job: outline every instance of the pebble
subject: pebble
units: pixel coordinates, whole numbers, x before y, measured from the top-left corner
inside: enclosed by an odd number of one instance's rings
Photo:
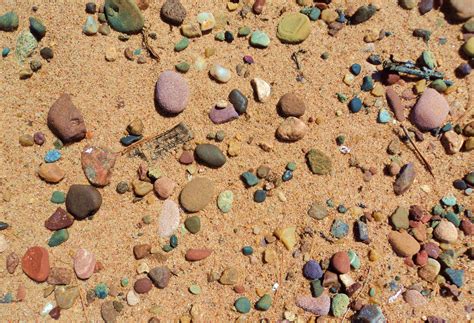
[[[173,114],[177,114],[184,111],[188,103],[190,93],[188,83],[185,78],[178,73],[171,71],[163,71],[160,75],[156,84],[155,93],[155,103],[166,113]]]
[[[185,62],[181,62],[175,65],[176,70],[181,73],[186,73],[188,72],[190,68],[190,64],[188,62],[184,61]]]
[[[446,268],[445,271],[445,273],[448,279],[459,288],[460,288],[463,286],[464,282],[464,270],[457,270],[450,268]]]
[[[435,280],[437,275],[439,274],[441,267],[440,263],[434,259],[428,257],[428,261],[426,265],[420,268],[419,267],[418,273],[419,277],[425,280],[425,281],[432,282]]]
[[[127,293],[126,298],[127,304],[130,306],[134,306],[138,304],[140,302],[140,298],[139,297],[134,291],[135,290],[131,290]]]
[[[303,273],[304,277],[310,280],[314,280],[322,278],[323,274],[323,272],[319,263],[314,260],[308,260],[303,267]]]
[[[370,76],[366,76],[363,78],[363,82],[361,86],[361,90],[367,92],[371,91],[374,87],[374,83],[372,77]]]
[[[8,241],[7,241],[5,236],[2,234],[0,234],[0,253],[2,253],[6,251],[8,249],[9,245]]]
[[[45,181],[49,183],[54,183],[52,184],[58,183],[65,177],[65,173],[57,164],[53,164],[46,163],[42,164],[41,164],[38,170],[38,176]]]
[[[153,285],[151,280],[145,277],[138,279],[134,284],[134,288],[135,292],[139,294],[143,294],[147,293],[152,289]]]
[[[169,23],[170,24],[178,26],[182,24],[185,18],[187,13],[186,10],[179,0],[166,0],[161,9],[161,16],[165,22]]]
[[[202,32],[200,28],[199,24],[195,23],[190,23],[181,26],[181,31],[182,35],[188,38],[193,38],[202,36]],[[222,35],[224,35],[223,32]]]
[[[374,5],[370,4],[359,7],[351,18],[351,23],[355,25],[358,24],[362,23],[368,20],[374,15],[376,11],[376,7]]]
[[[257,203],[263,203],[266,199],[267,195],[267,191],[263,190],[256,190],[254,194],[254,201]]]
[[[209,12],[202,12],[198,14],[196,19],[200,25],[200,28],[202,32],[210,31],[211,30],[215,27],[216,23],[216,22],[215,18],[213,14]]]
[[[230,102],[239,115],[242,114],[246,113],[248,105],[248,99],[237,89],[233,89],[229,94],[228,98]]]
[[[226,107],[222,109],[216,106],[213,107],[209,113],[209,117],[214,124],[221,124],[226,123],[238,118],[239,114],[231,103],[228,103]]]
[[[11,252],[6,258],[6,268],[8,272],[8,273],[13,274],[19,264],[20,260],[18,256],[15,252]],[[5,242],[6,242],[4,235],[0,235],[0,253],[5,251],[6,250],[5,246]]]
[[[428,302],[424,296],[418,291],[413,289],[410,289],[403,293],[403,299],[411,306],[415,308],[417,308],[424,305]]]
[[[328,315],[330,310],[331,304],[331,300],[329,296],[324,292],[320,297],[302,296],[298,296],[296,299],[296,305],[304,310],[304,311],[309,312],[318,316],[324,316]]]
[[[65,144],[79,141],[85,138],[86,133],[86,129],[82,115],[73,103],[69,94],[62,94],[52,106],[49,110],[47,120],[48,126],[53,133]]]
[[[185,185],[180,194],[180,202],[183,208],[190,212],[197,212],[205,208],[212,198],[214,194],[214,183],[210,179],[203,177],[196,177]]]
[[[168,199],[164,201],[162,209],[160,214],[158,218],[158,235],[163,238],[165,237],[169,237],[178,229],[180,220],[179,207],[174,201]]]
[[[54,247],[59,245],[63,243],[68,240],[69,236],[67,229],[61,229],[59,230],[54,232],[50,238],[48,242],[48,246],[50,247]]]
[[[135,257],[137,260],[142,259],[146,257],[150,254],[151,248],[152,247],[148,244],[138,244],[140,245],[135,245],[133,248],[133,252]]]
[[[48,151],[47,152],[45,155],[44,160],[46,163],[53,163],[57,161],[61,158],[61,153],[60,151],[56,149],[53,149]]]
[[[240,176],[246,186],[247,187],[251,187],[257,185],[259,182],[258,178],[253,173],[249,172],[244,172]]]
[[[286,141],[292,141],[290,142],[301,140],[306,135],[308,131],[308,126],[304,122],[299,119],[295,117],[289,117],[284,120],[276,130],[276,134],[279,139]]]
[[[267,0],[255,0],[254,5],[252,7],[253,12],[257,15],[261,14],[263,11],[266,1]]]
[[[385,124],[390,122],[391,120],[391,116],[389,112],[385,109],[383,108],[379,110],[378,117],[377,121],[380,123]]]
[[[5,230],[9,227],[9,224],[5,222],[1,221],[0,222],[0,231]]]
[[[474,57],[474,38],[472,37],[468,39],[462,47],[464,53],[467,57],[472,58]]]
[[[95,35],[98,31],[99,26],[93,16],[87,16],[86,20],[83,26],[82,30],[84,34],[90,36]]]
[[[213,64],[210,70],[210,75],[217,81],[222,83],[226,83],[230,80],[232,75],[230,70],[219,64]]]
[[[194,284],[190,286],[189,289],[188,289],[191,294],[195,295],[199,295],[202,291],[201,287],[198,285]]]
[[[61,204],[65,202],[66,195],[64,192],[58,191],[54,191],[52,194],[50,201],[55,204]]]
[[[404,165],[401,170],[398,177],[395,182],[394,185],[394,191],[396,195],[400,195],[406,192],[410,187],[413,183],[416,175],[415,168],[413,163],[409,163],[405,165]]]
[[[255,307],[256,309],[262,311],[266,311],[271,308],[272,302],[272,298],[269,294],[265,294],[256,302]]]
[[[74,184],[70,186],[66,198],[66,205],[67,211],[73,215],[76,219],[81,220],[93,215],[98,211],[102,203],[102,197],[99,191],[93,186],[87,185]]]
[[[73,264],[74,270],[78,278],[85,280],[93,275],[96,264],[96,258],[92,253],[85,249],[79,248],[75,254]]]
[[[310,169],[313,174],[324,175],[329,174],[332,170],[332,163],[330,158],[321,151],[317,149],[311,149],[306,155],[307,162]]]
[[[296,43],[300,43],[307,39],[311,32],[311,28],[310,19],[305,15],[297,12],[295,13],[289,13],[284,16],[279,23],[277,29],[277,37],[283,42],[295,44]]]
[[[68,285],[71,283],[72,279],[72,273],[69,268],[55,267],[50,268],[50,272],[47,280],[48,284],[53,285]]]
[[[104,11],[106,15],[108,24],[115,30],[122,33],[129,34],[134,34],[138,33],[143,29],[144,23],[144,18],[139,8],[134,0],[105,0],[105,6]]]
[[[289,227],[276,229],[273,234],[284,244],[287,250],[292,250],[295,246],[297,243],[296,230],[296,226],[293,226]]]
[[[72,307],[79,296],[79,288],[76,286],[59,286],[55,289],[54,293],[57,306],[61,309],[68,309]]]
[[[154,285],[158,288],[163,289],[167,287],[169,283],[170,277],[171,279],[171,274],[170,270],[166,267],[155,267],[149,271],[148,275],[152,281]]]
[[[245,314],[250,312],[251,306],[250,300],[246,297],[240,297],[234,302],[234,306],[236,310],[240,313]]]
[[[2,57],[6,57],[8,56],[10,52],[10,48],[6,47],[5,46],[2,50],[2,54],[1,52]]]
[[[361,263],[360,259],[356,253],[352,250],[349,250],[348,253],[349,258],[351,267],[356,270],[360,269]]]
[[[186,251],[185,258],[188,261],[194,262],[195,261],[200,261],[210,256],[212,252],[212,250],[208,249],[189,249]]]
[[[220,193],[217,200],[217,205],[221,212],[226,213],[230,212],[230,211],[232,207],[234,196],[233,192],[229,190],[227,190]]]
[[[250,246],[246,246],[242,248],[242,252],[245,256],[249,256],[253,254],[253,248]]]
[[[49,256],[48,252],[45,248],[37,246],[29,248],[25,253],[21,260],[21,264],[23,272],[30,278],[35,281],[40,283],[46,281],[48,277],[50,271]]]
[[[441,140],[440,140],[447,154],[454,154],[460,151],[462,147],[464,142],[464,137],[463,139],[462,135],[458,135],[455,131],[451,130],[446,132],[441,136]]]
[[[123,181],[122,181],[118,183],[116,187],[116,192],[120,194],[123,194],[129,191],[129,186],[127,182]]]
[[[343,294],[339,293],[334,296],[332,300],[331,308],[332,314],[336,317],[342,317],[346,312],[349,305],[350,301],[349,297],[345,294]]]
[[[458,237],[458,232],[456,226],[452,223],[450,222],[445,220],[441,220],[439,224],[435,228],[433,233],[435,238],[441,242],[452,243],[457,241]]]
[[[190,42],[188,38],[187,37],[183,37],[179,42],[175,44],[174,50],[177,52],[178,52],[182,51],[188,47]]]
[[[355,97],[349,101],[349,108],[352,113],[356,113],[360,111],[362,107],[362,102],[359,97]]]
[[[390,243],[394,251],[398,256],[403,257],[411,257],[420,251],[420,244],[409,234],[405,231],[400,232],[392,231],[388,236],[389,243]]]
[[[239,273],[238,268],[234,267],[230,267],[226,269],[225,269],[222,274],[219,280],[220,283],[224,285],[234,285],[238,283],[239,279]]]
[[[254,90],[257,100],[262,103],[266,102],[269,98],[271,94],[271,87],[267,82],[262,79],[258,78],[255,78],[251,80],[251,84]]]
[[[197,159],[202,163],[212,168],[218,168],[223,166],[226,162],[226,157],[218,147],[212,144],[201,144],[196,147],[195,152]]]
[[[33,136],[32,136],[28,134],[24,134],[19,137],[19,142],[21,146],[25,147],[32,146],[34,145],[34,141]]]
[[[268,35],[264,32],[259,30],[255,30],[257,31],[252,32],[249,41],[251,46],[258,48],[266,48],[268,47],[270,43],[270,39]]]
[[[169,198],[172,194],[176,186],[176,183],[172,180],[165,176],[162,176],[155,181],[153,185],[154,189],[154,190],[159,197],[165,199]]]
[[[316,203],[313,203],[308,211],[308,215],[313,218],[319,220],[321,220],[325,218],[328,214],[328,212],[325,206],[321,204],[314,202]]]
[[[238,31],[238,36],[240,37],[244,37],[248,36],[252,32],[250,27],[246,26],[242,26],[244,27],[240,27]]]
[[[110,179],[117,155],[117,154],[110,152],[108,149],[99,147],[91,146],[86,146],[83,150],[81,154],[81,162],[84,173],[91,184],[97,186],[105,186],[110,183]]]
[[[18,16],[15,12],[11,11],[0,16],[0,30],[8,32],[13,31],[17,29],[19,24],[19,20]]]
[[[287,93],[281,97],[278,103],[279,110],[283,116],[288,117],[292,116],[297,117],[304,115],[306,109],[305,104],[296,94],[292,93]]]
[[[101,304],[101,316],[105,323],[114,323],[117,321],[117,317],[119,313],[117,311],[114,307],[114,302],[112,301],[107,301]]]
[[[430,88],[427,88],[422,95],[418,100],[412,111],[412,120],[419,129],[423,131],[427,131],[435,128],[440,127],[444,124],[446,118],[450,110],[449,106],[445,98],[435,90]]]
[[[32,33],[27,30],[23,30],[20,34],[17,39],[15,52],[17,60],[20,64],[23,64],[26,58],[30,57],[38,46],[38,42]]]
[[[391,222],[397,231],[398,230],[403,229],[407,230],[409,227],[409,212],[408,208],[401,206],[399,206],[391,216]]]
[[[416,7],[418,1],[416,0],[400,0],[399,3],[400,6],[404,9],[410,10]]]
[[[350,270],[350,261],[348,253],[343,251],[341,251],[334,254],[331,260],[331,264],[334,269],[340,274],[345,274],[349,272]]]
[[[186,228],[190,233],[195,234],[199,232],[201,228],[201,224],[200,217],[196,216],[191,216],[185,220],[184,224]]]
[[[399,96],[392,87],[387,87],[386,90],[386,98],[389,106],[392,110],[394,112],[395,116],[398,121],[402,122],[406,119],[404,113],[404,107]]]
[[[369,305],[364,305],[360,311],[354,315],[353,320],[355,320],[355,322],[364,322],[371,323],[386,322],[386,319],[383,314],[379,306],[378,305],[368,304]]]
[[[140,197],[146,196],[146,195],[152,191],[154,187],[151,183],[146,181],[142,181],[138,179],[134,179],[132,182],[132,187],[135,194],[136,195]]]

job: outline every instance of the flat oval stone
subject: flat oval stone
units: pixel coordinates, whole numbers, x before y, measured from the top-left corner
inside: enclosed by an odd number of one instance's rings
[[[300,13],[289,13],[284,16],[278,25],[277,32],[277,36],[282,42],[293,43],[300,43],[306,39],[309,35],[311,31],[311,27],[309,18],[305,15]]]
[[[289,117],[284,120],[276,130],[276,134],[279,139],[286,141],[297,141],[301,139],[305,136],[308,131],[308,127],[304,122],[299,119],[295,117]]]
[[[58,183],[65,177],[65,173],[57,164],[51,163],[44,163],[42,164],[41,164],[38,170],[38,176],[42,179],[48,183],[52,183],[53,184]]]
[[[196,147],[195,152],[197,159],[202,163],[210,167],[214,168],[218,168],[223,166],[226,162],[226,157],[218,147],[212,144],[201,144]]]
[[[234,196],[232,191],[228,190],[221,192],[218,197],[217,204],[220,211],[224,213],[228,213],[231,210],[233,202],[233,198]]]
[[[84,173],[91,184],[97,186],[105,186],[110,183],[110,179],[117,155],[104,148],[91,146],[86,146],[81,154],[81,162]]]
[[[281,97],[278,103],[278,107],[282,115],[286,117],[292,116],[297,117],[304,115],[306,109],[305,104],[296,94],[292,93],[287,93]]]
[[[458,237],[458,232],[456,226],[452,223],[448,221],[444,220],[442,220],[436,227],[433,233],[435,238],[441,242],[450,243],[457,241]]]
[[[159,178],[153,183],[154,190],[158,195],[160,197],[164,199],[165,199],[171,196],[175,188],[176,184],[174,181],[165,176],[163,176]]]
[[[66,205],[67,211],[73,215],[76,219],[81,220],[95,214],[99,209],[102,203],[102,197],[99,191],[93,186],[87,185],[74,184],[70,187],[66,197]]]
[[[415,170],[414,165],[413,163],[409,163],[402,167],[402,168],[397,179],[396,180],[394,184],[394,191],[396,195],[400,195],[407,191],[410,187],[414,181],[416,173]]]
[[[139,294],[143,294],[147,293],[151,290],[153,286],[152,281],[148,278],[144,277],[139,279],[134,283],[134,290]]]
[[[391,231],[388,237],[389,242],[397,255],[401,257],[411,257],[417,253],[420,249],[420,244],[409,234],[405,231],[401,232]]]
[[[188,103],[190,91],[186,79],[178,73],[171,71],[164,71],[160,76],[156,84],[155,93],[155,102],[164,112],[172,114],[177,114],[183,111],[186,107]]]
[[[321,296],[317,297],[305,296],[301,296],[297,297],[296,301],[296,305],[306,311],[319,316],[323,316],[328,315],[330,309],[331,301],[330,297],[324,292]]]
[[[226,123],[238,118],[239,116],[233,105],[230,103],[223,109],[218,108],[214,106],[209,113],[209,117],[214,124],[221,124]]]
[[[180,202],[184,209],[185,209],[189,212],[197,212],[205,208],[212,199],[214,192],[214,183],[210,179],[203,177],[196,177],[185,185],[181,192],[180,197]]]
[[[246,112],[248,104],[248,99],[237,89],[233,89],[230,93],[228,97],[228,98],[230,102],[234,107],[238,114],[242,114]]]
[[[185,259],[188,261],[199,261],[204,259],[210,256],[212,252],[212,250],[208,249],[188,249],[185,255]]]
[[[438,93],[435,89],[427,88],[418,100],[411,113],[411,118],[414,124],[422,131],[428,131],[443,125],[449,113],[450,108],[448,103],[442,94]]]
[[[51,131],[65,144],[79,141],[85,138],[86,132],[85,124],[81,113],[72,102],[70,95],[63,93],[56,101],[49,110],[47,118],[47,124]]]
[[[74,270],[78,278],[83,279],[87,279],[93,274],[95,267],[96,263],[96,259],[94,255],[87,250],[80,248],[76,253],[74,257]]]
[[[162,210],[158,219],[158,235],[161,237],[168,237],[172,235],[178,228],[180,219],[179,208],[177,204],[171,200],[167,199],[169,200],[165,200],[163,205]]]
[[[330,158],[321,151],[317,149],[312,149],[307,153],[306,157],[308,165],[310,169],[313,174],[324,175],[328,174],[331,172],[332,168],[332,162]]]
[[[195,234],[199,232],[201,227],[201,222],[199,217],[197,216],[191,216],[185,220],[184,224],[186,228],[190,233]]]
[[[226,68],[219,64],[213,64],[213,65],[210,70],[210,75],[216,80],[222,83],[226,83],[230,80],[232,75],[230,70]]]
[[[70,227],[73,223],[74,221],[74,217],[68,213],[62,208],[58,207],[54,213],[45,221],[45,227],[50,230],[54,231]]]
[[[22,265],[22,269],[28,277],[37,282],[43,282],[47,280],[50,271],[49,256],[48,252],[44,247],[35,246],[28,249],[22,258],[21,265]]]
[[[144,23],[144,18],[139,8],[134,0],[106,0],[104,9],[107,20],[110,26],[115,30],[124,33],[128,34],[132,34],[139,33],[143,29]]]

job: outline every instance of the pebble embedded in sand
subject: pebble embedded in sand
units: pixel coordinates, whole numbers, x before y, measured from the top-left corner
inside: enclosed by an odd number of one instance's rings
[[[93,274],[96,263],[96,259],[94,255],[87,250],[80,248],[76,253],[74,257],[74,270],[78,278],[85,280],[89,278]]]
[[[50,271],[49,256],[48,251],[42,247],[36,246],[28,249],[22,258],[21,262],[22,268],[25,274],[33,280],[37,282],[43,282],[47,280]]]
[[[188,83],[186,79],[178,73],[171,71],[166,71],[161,73],[156,84],[155,93],[155,101],[159,108],[161,108],[164,112],[172,114],[177,114],[184,111],[188,103],[190,93]]]
[[[449,105],[443,95],[439,93],[435,90],[431,88],[427,88],[423,93],[412,110],[412,114],[411,118],[414,123],[420,130],[424,131],[428,131],[435,128],[442,126],[446,119],[449,113],[450,109]]]

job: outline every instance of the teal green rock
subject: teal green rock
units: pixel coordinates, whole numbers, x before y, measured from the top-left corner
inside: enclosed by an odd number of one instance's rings
[[[89,36],[94,35],[98,32],[98,29],[99,27],[93,16],[88,16],[84,25],[83,24],[83,29],[82,29],[84,34]]]
[[[183,37],[179,42],[175,44],[174,50],[177,52],[179,52],[187,48],[188,47],[190,42],[188,38],[187,37]]]
[[[15,53],[17,59],[20,64],[22,64],[25,60],[27,58],[32,54],[37,47],[38,46],[38,42],[34,36],[30,31],[26,30],[25,30],[20,33],[20,34],[17,39]]]
[[[190,64],[187,62],[181,62],[177,64],[176,63],[175,67],[177,71],[181,73],[184,73],[188,72],[190,68]]]
[[[36,18],[32,17],[30,17],[29,20],[30,26],[30,30],[33,35],[39,40],[40,40],[45,36],[46,32],[46,28],[42,22],[42,21]]]
[[[423,64],[424,65],[430,69],[435,69],[436,67],[436,60],[433,53],[430,51],[425,50],[425,51],[422,52],[420,59]]]
[[[223,32],[218,32],[215,36],[215,40],[222,41],[226,40],[225,39],[225,33]]]
[[[447,86],[443,79],[438,79],[431,82],[430,87],[434,89],[440,93],[442,93],[446,91],[447,90]]]
[[[135,0],[106,0],[104,9],[108,22],[113,29],[120,32],[128,34],[132,34],[139,33],[143,29],[144,23],[144,18],[140,10],[136,4]]]
[[[61,204],[65,202],[66,195],[64,192],[58,191],[54,191],[52,194],[50,201],[53,203],[57,204]]]
[[[234,196],[232,191],[228,190],[227,190],[225,191],[224,191],[219,194],[217,203],[218,207],[223,213],[227,213],[231,210]]]
[[[249,312],[250,312],[251,306],[250,300],[246,297],[240,297],[235,301],[234,306],[239,313],[245,314]]]
[[[349,250],[348,253],[349,258],[351,267],[356,270],[360,269],[361,263],[360,259],[354,250]]]
[[[250,41],[251,46],[259,48],[266,48],[268,47],[270,43],[270,39],[268,35],[265,32],[257,30],[251,34]]]
[[[255,305],[255,308],[258,310],[262,311],[266,311],[271,307],[272,303],[272,299],[270,295],[268,294],[266,294],[262,296]]]
[[[335,317],[341,317],[344,315],[347,310],[350,301],[349,297],[345,294],[336,294],[333,298],[332,300],[331,307],[332,312]]]
[[[62,230],[55,231],[50,238],[48,242],[48,246],[53,247],[57,246],[63,243],[68,240],[69,236],[68,231],[67,229],[60,229]]]
[[[244,37],[248,36],[251,32],[251,28],[247,26],[246,26],[239,28],[238,32],[238,36],[240,37]]]
[[[0,30],[3,31],[13,31],[17,29],[19,24],[19,20],[18,16],[15,12],[11,11],[4,14],[5,15],[0,16]]]

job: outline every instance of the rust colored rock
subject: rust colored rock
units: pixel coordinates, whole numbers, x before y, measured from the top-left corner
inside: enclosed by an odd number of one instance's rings
[[[70,269],[66,268],[56,267],[51,267],[50,272],[47,280],[48,284],[53,285],[68,285],[71,283],[72,277],[72,273]]]
[[[80,111],[74,105],[69,94],[62,94],[51,107],[48,113],[47,122],[49,129],[65,144],[79,141],[85,138],[86,130],[84,120]]]
[[[134,284],[134,290],[139,294],[143,294],[147,293],[152,289],[153,285],[152,281],[148,278],[144,277],[137,280]]]
[[[55,320],[58,320],[60,318],[60,314],[61,310],[60,307],[57,306],[53,308],[49,313],[50,317]]]
[[[185,259],[188,261],[199,261],[204,259],[211,255],[212,251],[213,250],[207,249],[188,249],[188,250],[185,255]]]
[[[62,208],[58,207],[54,213],[46,220],[44,225],[48,229],[52,231],[54,231],[70,227],[72,225],[74,221],[74,217],[68,213]]]
[[[17,289],[16,298],[17,301],[21,301],[25,300],[26,296],[26,289],[23,283],[20,283],[20,284]]]
[[[392,85],[396,83],[400,80],[400,74],[390,73],[386,75],[386,82],[388,85]]]
[[[194,155],[192,151],[183,151],[180,157],[179,156],[179,161],[181,164],[188,165],[193,163],[194,161]]]
[[[7,271],[11,274],[13,274],[15,271],[20,261],[18,255],[14,252],[13,252],[9,254],[6,259],[6,265]]]
[[[49,256],[48,252],[44,247],[35,246],[28,249],[24,255],[21,262],[23,270],[28,277],[37,282],[42,282],[46,281],[49,275],[50,270],[49,261]]]
[[[261,14],[263,11],[264,5],[265,7],[266,0],[255,0],[254,4],[252,9],[255,14]]]
[[[386,90],[386,97],[388,104],[394,113],[397,120],[398,121],[402,122],[406,120],[406,118],[404,114],[404,105],[403,105],[399,96],[396,92],[392,87],[387,87]]]
[[[389,242],[397,255],[401,257],[411,257],[417,253],[420,249],[420,244],[409,234],[405,231],[401,232],[395,231],[391,231],[388,237]]]
[[[134,255],[137,260],[140,259],[144,258],[150,254],[151,249],[151,245],[147,244],[141,244],[133,247],[133,251]]]
[[[348,273],[350,270],[350,260],[348,255],[347,252],[342,251],[334,254],[332,258],[331,263],[333,267],[338,273],[343,274]]]
[[[48,183],[52,183],[53,184],[58,183],[65,177],[65,173],[57,164],[53,163],[44,163],[42,164],[41,164],[38,170],[38,176],[42,179]]]
[[[97,186],[105,186],[110,183],[110,179],[117,155],[104,148],[97,147],[91,146],[86,146],[81,154],[81,162],[84,173],[91,184]]]

